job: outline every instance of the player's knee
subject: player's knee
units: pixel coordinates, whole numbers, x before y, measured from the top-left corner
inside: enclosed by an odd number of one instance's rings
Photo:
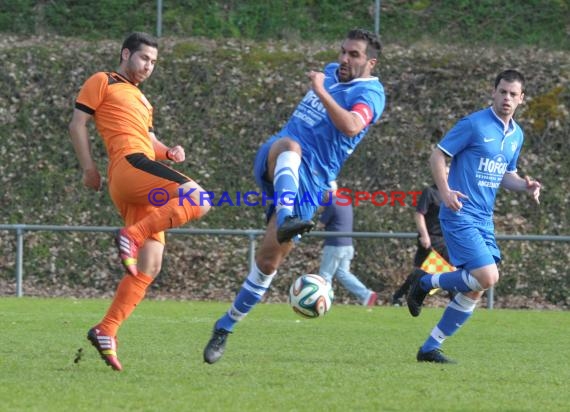
[[[260,271],[265,274],[269,273],[273,273],[277,271],[278,267],[278,265],[273,262],[267,261],[259,261],[257,265]]]
[[[210,210],[212,206],[208,203],[207,203],[197,207],[196,214],[195,218],[197,219],[201,218],[207,214]]]
[[[176,220],[176,227],[191,220],[199,219],[206,215],[211,210],[212,204],[208,192],[205,192],[201,187],[196,185],[195,182],[190,181],[180,187],[182,193],[187,193],[188,199],[178,199],[178,205],[181,206],[178,210],[173,213]]]
[[[137,266],[139,272],[151,277],[154,278],[160,273],[162,266],[162,251],[151,252],[147,250],[144,255],[139,257],[139,260]]]
[[[153,278],[154,278],[160,273],[162,266],[161,267],[161,262],[153,262],[153,264],[147,266],[145,269],[144,273]]]
[[[286,152],[294,152],[301,156],[302,154],[302,150],[300,144],[296,141],[289,137],[282,137],[273,143],[270,150],[269,155],[269,159],[276,159],[281,153]]]
[[[184,218],[187,222],[192,220],[196,220],[201,218],[207,214],[211,208],[211,205],[207,203],[203,204],[197,205],[186,205],[184,212]]]
[[[283,137],[276,142],[277,145],[281,151],[294,151],[298,153],[301,153],[301,147],[299,143],[295,140],[289,137]]]
[[[258,255],[256,259],[256,264],[259,270],[266,275],[276,272],[279,267],[280,263],[280,259],[276,258],[272,256],[260,256]]]
[[[478,281],[481,286],[484,290],[486,290],[492,287],[497,283],[499,278],[498,273],[486,273],[482,276],[479,276]]]

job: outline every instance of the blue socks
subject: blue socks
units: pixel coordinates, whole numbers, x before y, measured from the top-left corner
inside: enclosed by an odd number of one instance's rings
[[[268,289],[276,273],[269,275],[264,274],[255,266],[244,282],[230,309],[216,322],[215,329],[222,329],[231,332],[237,322],[241,321],[247,314],[262,298]]]
[[[470,273],[463,269],[459,269],[455,271],[436,275],[427,275],[422,277],[420,281],[421,287],[425,290],[429,290],[433,288],[440,288],[448,291],[459,292],[482,291],[483,289],[475,277],[473,277]]]
[[[425,353],[439,348],[446,338],[452,336],[472,315],[478,301],[469,298],[461,293],[458,293],[452,301],[447,306],[440,321],[432,331],[430,335],[421,348],[420,351]]]
[[[273,182],[275,194],[277,201],[276,205],[277,227],[281,226],[286,217],[293,215],[293,207],[298,191],[299,181],[299,177],[298,173],[301,162],[301,157],[295,151],[284,151],[277,158],[274,173],[274,180]]]

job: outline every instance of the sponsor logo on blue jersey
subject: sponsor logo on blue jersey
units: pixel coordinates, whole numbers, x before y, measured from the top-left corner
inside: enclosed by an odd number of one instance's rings
[[[483,172],[502,176],[505,172],[507,168],[508,164],[504,156],[501,154],[496,156],[495,155],[495,159],[484,158],[480,158],[479,161],[478,172]]]
[[[481,157],[479,160],[479,164],[476,173],[477,185],[481,187],[487,187],[496,189],[499,188],[502,178],[508,167],[508,163],[504,155],[500,154],[492,158]]]
[[[310,90],[305,96],[302,101],[302,103],[324,114],[326,113],[326,110],[319,98],[314,92],[315,91]]]

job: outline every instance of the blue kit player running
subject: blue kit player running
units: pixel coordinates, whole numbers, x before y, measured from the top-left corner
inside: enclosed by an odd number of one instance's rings
[[[492,106],[464,117],[447,133],[434,150],[430,158],[432,174],[441,194],[440,221],[451,262],[459,270],[432,276],[418,269],[415,270],[407,299],[408,308],[413,317],[419,316],[423,302],[429,290],[433,288],[440,288],[456,293],[454,298],[448,305],[441,319],[417,354],[417,360],[421,362],[454,363],[443,355],[440,348],[445,339],[453,335],[470,317],[484,291],[496,284],[499,278],[498,263],[502,260],[494,235],[493,213],[496,194],[500,186],[512,191],[526,191],[538,204],[541,187],[540,183],[527,177],[521,178],[517,173],[517,162],[523,142],[523,133],[520,127],[513,119],[516,108],[523,101],[525,82],[523,75],[515,70],[505,70],[496,77],[492,97]],[[452,158],[448,178],[446,178],[446,156]]]
[[[348,33],[341,46],[338,62],[328,64],[323,72],[311,71],[308,75],[312,87],[299,104],[284,128],[261,146],[257,154],[254,165],[254,173],[257,183],[264,193],[274,197],[275,203],[267,210],[268,221],[265,234],[256,254],[256,264],[248,275],[229,310],[215,323],[212,336],[204,351],[204,361],[211,364],[219,360],[224,352],[228,335],[234,328],[261,299],[268,289],[280,265],[293,247],[292,240],[311,230],[314,224],[311,220],[319,205],[327,202],[324,198],[331,181],[335,181],[342,166],[372,125],[378,121],[384,109],[385,103],[384,89],[378,78],[371,74],[376,65],[381,46],[376,36],[366,30],[354,29]]]

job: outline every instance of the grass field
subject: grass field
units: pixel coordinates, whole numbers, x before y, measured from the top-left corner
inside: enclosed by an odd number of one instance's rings
[[[426,309],[418,319],[410,318],[405,308],[379,307],[368,309],[358,306],[336,305],[324,319],[310,320],[300,319],[285,304],[262,304],[254,310],[229,339],[226,354],[215,366],[202,363],[202,349],[209,338],[213,322],[228,307],[227,303],[144,301],[120,331],[119,355],[125,369],[122,373],[114,372],[103,363],[85,339],[86,330],[99,320],[110,302],[103,300],[0,298],[0,411],[433,411],[569,411],[570,403],[570,313],[557,311],[520,311],[479,309],[463,330],[445,344],[446,354],[460,362],[456,365],[418,364],[415,360],[416,351],[441,314],[441,309]],[[84,349],[83,359],[77,365],[73,359],[79,347]]]

